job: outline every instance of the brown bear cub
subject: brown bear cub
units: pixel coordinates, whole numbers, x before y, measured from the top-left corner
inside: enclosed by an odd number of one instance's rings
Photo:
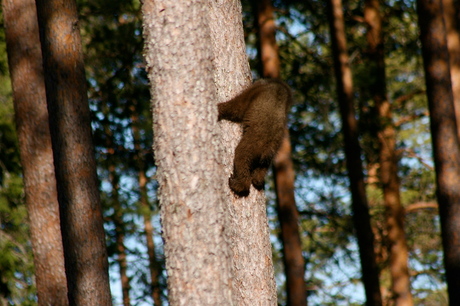
[[[256,189],[261,190],[264,186],[264,179],[272,160],[280,147],[284,134],[288,112],[292,103],[291,90],[287,84],[277,79],[263,79],[257,81],[234,98],[226,102],[218,104],[218,120],[227,120],[243,124],[243,136],[235,151],[234,166],[233,173],[229,180],[230,189],[240,197],[249,195],[251,182]]]

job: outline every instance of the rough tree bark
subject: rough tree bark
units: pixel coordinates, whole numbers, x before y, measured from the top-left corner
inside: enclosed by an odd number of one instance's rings
[[[358,243],[361,261],[362,275],[362,279],[365,289],[367,305],[382,305],[382,301],[379,282],[379,274],[374,251],[374,237],[370,222],[370,217],[364,183],[363,170],[361,159],[361,150],[358,139],[358,129],[353,102],[353,90],[352,77],[346,44],[346,39],[341,0],[328,0],[328,16],[330,27],[332,49],[337,86],[336,87],[342,122],[347,170],[350,181],[350,188],[352,199],[353,220]]]
[[[35,2],[31,0],[3,0],[3,11],[9,67],[12,83],[16,122],[20,148],[20,155],[23,172],[26,202],[28,213],[34,260],[38,301],[39,305],[68,305],[66,279],[64,267],[64,258],[59,219],[59,212],[50,133],[48,122],[48,113],[46,103],[45,87]]]
[[[84,68],[76,5],[75,1],[53,0],[36,0],[44,67],[46,92],[59,203],[69,301],[70,305],[111,305],[108,271],[108,265],[95,162],[90,123],[90,114],[87,98]]]
[[[367,27],[368,56],[370,61],[368,68],[371,75],[369,90],[375,103],[378,126],[378,132],[380,173],[379,177],[383,192],[385,211],[385,219],[387,230],[387,237],[390,261],[390,272],[392,283],[391,288],[392,294],[391,298],[395,306],[412,306],[413,302],[410,290],[410,278],[408,266],[408,249],[404,229],[405,211],[401,203],[400,192],[400,181],[397,173],[398,167],[398,158],[396,152],[396,133],[392,117],[392,110],[391,105],[387,98],[384,55],[384,45],[382,27],[382,22],[379,5],[379,0],[366,0],[364,4],[364,16]]]
[[[439,208],[446,275],[450,305],[460,305],[460,242],[458,238],[460,234],[460,189],[457,184],[460,180],[460,146],[454,109],[450,70],[445,27],[443,17],[442,4],[441,0],[417,0],[417,9],[421,40],[430,117],[430,121],[436,177],[437,193]]]
[[[185,2],[173,0],[157,1],[145,0],[142,9],[145,40],[145,56],[152,97],[155,160],[157,165],[157,177],[159,185],[158,196],[160,203],[168,281],[169,301],[171,305],[231,305],[231,252],[228,238],[225,232],[229,225],[224,191],[222,187],[227,183],[223,169],[219,164],[220,158],[216,105],[216,94],[213,79],[212,50],[210,44],[211,38],[209,26],[207,22],[208,5],[201,1],[194,0]]]
[[[272,254],[266,210],[266,202],[264,194],[251,187],[250,194],[247,198],[235,198],[228,187],[228,178],[233,168],[234,151],[241,137],[241,127],[237,124],[224,121],[220,123],[221,129],[220,137],[223,144],[223,162],[225,166],[225,182],[226,198],[231,218],[229,231],[233,256],[232,279],[232,288],[233,304],[238,305],[277,305],[277,297],[272,260]],[[222,1],[212,1],[209,22],[211,33],[214,56],[214,81],[217,87],[217,102],[223,102],[233,97],[250,84],[251,74],[246,52],[242,21],[241,2],[237,0],[224,0]]]
[[[227,122],[217,123],[217,102],[225,101],[235,95],[250,83],[250,72],[245,51],[240,2],[235,0],[211,2],[196,0],[185,3],[169,0],[161,3],[146,0],[143,5],[144,31],[146,39],[146,58],[151,86],[154,116],[154,138],[155,159],[158,167],[159,195],[165,243],[166,266],[168,270],[168,283],[170,304],[205,305],[252,305],[259,304],[276,305],[276,289],[271,258],[271,248],[263,193],[252,188],[249,196],[241,199],[234,196],[228,188],[228,180],[233,164],[233,153],[242,131],[238,125]]]
[[[281,147],[273,162],[273,169],[277,202],[278,219],[280,224],[281,234],[281,240],[283,244],[283,259],[286,278],[286,285],[287,305],[307,305],[306,287],[304,278],[305,272],[305,263],[302,254],[302,250],[298,222],[298,213],[295,200],[294,190],[295,174],[291,155],[292,153],[289,135],[289,131],[286,126],[285,135]],[[258,37],[258,50],[261,63],[262,76],[270,78],[280,78],[280,62],[278,48],[276,41],[276,28],[271,0],[256,0],[252,2],[255,13],[255,19]]]

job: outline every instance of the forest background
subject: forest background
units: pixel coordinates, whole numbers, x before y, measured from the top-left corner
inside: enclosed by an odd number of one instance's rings
[[[78,1],[93,131],[104,216],[114,304],[127,303],[133,305],[152,304],[154,299],[166,304],[167,295],[161,234],[156,193],[155,168],[152,149],[152,129],[148,85],[142,53],[143,49],[141,14],[139,1]],[[305,279],[309,305],[362,305],[365,301],[361,277],[358,247],[354,233],[339,109],[336,96],[333,59],[325,2],[274,1],[277,41],[281,66],[281,76],[293,89],[295,102],[289,120],[292,154],[296,173],[295,198],[299,213],[299,228],[305,268]],[[435,194],[435,182],[421,49],[414,1],[390,1],[380,5],[385,43],[386,84],[395,128],[401,198],[405,216],[404,225],[409,253],[410,282],[415,305],[446,305],[447,299],[440,234],[440,227]],[[21,169],[14,122],[11,86],[8,71],[4,33],[0,31],[0,99],[0,298],[16,305],[36,305],[32,256],[23,191]],[[355,90],[356,112],[358,120],[372,226],[376,241],[375,249],[384,299],[391,300],[391,277],[384,203],[377,173],[379,156],[373,97],[369,84],[375,76],[369,68],[367,33],[362,1],[343,1],[343,7],[348,46]],[[286,294],[282,255],[283,242],[280,233],[273,179],[269,176],[267,182],[267,202],[279,303],[286,304]],[[243,17],[248,54],[255,80],[261,76],[255,3],[243,2]]]

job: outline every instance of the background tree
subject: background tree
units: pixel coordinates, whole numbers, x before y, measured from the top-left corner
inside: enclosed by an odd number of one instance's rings
[[[34,1],[2,1],[9,60],[9,64],[15,109],[15,119],[19,140],[25,192],[34,257],[35,272],[38,300],[43,305],[68,305],[67,291],[59,213],[50,134],[48,122],[48,114],[46,106],[46,97],[36,10]]]
[[[460,138],[460,34],[458,26],[457,18],[459,14],[458,7],[458,2],[450,0],[442,0],[444,23],[445,21],[447,43],[449,52],[449,60],[451,76],[452,90],[454,101],[454,105],[457,123],[458,134]]]
[[[37,11],[43,59],[47,100],[60,212],[69,301],[71,305],[97,304],[102,305],[111,305],[111,300],[107,268],[107,253],[105,245],[97,178],[90,123],[90,116],[87,97],[83,59],[78,22],[77,10],[75,1],[37,1]]]
[[[460,243],[457,238],[460,232],[460,191],[457,187],[460,176],[460,143],[457,134],[457,129],[453,99],[446,34],[441,1],[432,2],[419,0],[417,5],[425,73],[428,102],[430,113],[430,120],[436,176],[437,194],[441,223],[444,259],[450,306],[460,303],[460,293],[458,289],[460,285]]]
[[[286,277],[286,286],[287,304],[292,305],[307,305],[306,290],[304,277],[305,273],[305,265],[302,253],[301,243],[298,225],[298,213],[295,200],[294,189],[295,174],[291,155],[292,153],[288,129],[286,128],[285,135],[279,151],[273,161],[273,170],[277,202],[277,210],[281,233],[284,269]],[[280,60],[275,36],[276,32],[276,26],[273,11],[273,7],[270,0],[264,0],[262,1],[252,1],[253,9],[255,13],[255,26],[258,36],[258,54],[261,66],[260,73],[263,77],[270,78],[280,78]]]
[[[358,138],[358,125],[355,117],[352,78],[347,49],[344,23],[342,9],[342,5],[340,0],[332,0],[328,2],[329,19],[332,49],[336,79],[336,87],[341,116],[348,175],[350,179],[350,189],[352,198],[353,220],[358,241],[361,261],[362,280],[366,289],[366,303],[369,305],[382,305],[379,281],[379,271],[376,262],[374,250],[374,238],[370,222],[370,217],[364,183],[363,170],[361,159],[361,150]]]
[[[368,44],[367,54],[369,58],[368,66],[369,74],[373,78],[369,78],[369,94],[374,103],[376,118],[373,122],[377,122],[377,138],[379,145],[379,180],[382,187],[385,209],[386,237],[390,259],[389,268],[392,282],[391,297],[395,305],[413,305],[410,289],[410,278],[408,266],[408,251],[404,228],[405,211],[401,204],[400,189],[400,181],[398,175],[398,158],[396,150],[396,133],[392,116],[392,106],[387,97],[385,69],[384,46],[382,18],[380,14],[379,0],[366,0],[364,4],[364,17],[368,30],[366,36]]]

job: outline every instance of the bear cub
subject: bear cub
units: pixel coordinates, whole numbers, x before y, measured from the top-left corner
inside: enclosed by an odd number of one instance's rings
[[[256,189],[260,190],[264,188],[264,179],[268,169],[283,140],[288,112],[292,103],[291,90],[287,84],[277,79],[263,79],[257,81],[231,100],[218,104],[218,120],[226,120],[242,124],[243,128],[242,138],[235,150],[234,165],[233,173],[229,180],[230,189],[238,196],[243,197],[248,196],[251,183]]]

